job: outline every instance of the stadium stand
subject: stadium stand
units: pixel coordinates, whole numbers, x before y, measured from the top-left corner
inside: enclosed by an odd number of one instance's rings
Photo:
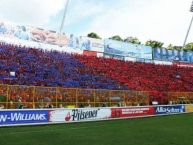
[[[192,77],[193,73],[193,69],[191,68],[184,68],[178,67],[174,65],[169,66],[163,65],[157,65],[149,63],[134,62],[130,62],[113,59],[102,58],[92,57],[86,56],[76,55],[76,58],[89,67],[90,67],[99,71],[97,72],[103,73],[115,80],[123,85],[127,85],[130,89],[135,90],[141,91],[174,92],[192,92],[193,90],[193,79]]]
[[[150,100],[161,100],[160,102],[167,104],[167,97],[169,92],[193,92],[193,68],[184,68],[173,65],[168,66],[164,65],[157,65],[149,63],[133,62],[118,60],[110,58],[100,58],[93,56],[88,56],[76,54],[69,54],[64,52],[50,51],[34,48],[29,48],[2,43],[0,45],[0,84],[18,85],[35,86],[42,86],[72,88],[95,89],[122,90],[129,90],[149,92]],[[22,102],[31,100],[29,95],[21,95],[27,98],[22,97]],[[11,92],[12,96],[18,97],[14,92]],[[45,93],[44,96],[51,96]]]
[[[52,87],[59,86],[71,88],[78,88],[101,89],[129,89],[123,85],[122,86],[117,82],[113,80],[105,75],[101,73],[97,73],[93,68],[87,67],[82,63],[76,59],[71,54],[63,53],[55,51],[44,51],[40,49],[28,48],[6,44],[1,43],[0,46],[0,83],[5,84],[15,85],[15,84],[19,85],[23,85],[32,86],[30,85],[39,86],[48,86]],[[11,75],[11,71],[15,73],[15,75]]]

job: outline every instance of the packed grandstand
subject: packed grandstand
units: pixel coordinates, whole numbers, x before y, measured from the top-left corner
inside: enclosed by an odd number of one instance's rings
[[[192,101],[193,94],[187,92],[193,92],[193,69],[191,63],[193,59],[193,52],[189,51],[171,50],[156,48],[152,48],[148,46],[129,43],[119,42],[107,39],[103,40],[99,40],[85,37],[76,37],[73,35],[65,35],[59,36],[54,32],[36,28],[21,26],[11,26],[1,23],[0,28],[0,35],[1,39],[0,48],[0,91],[1,99],[0,101],[2,108],[14,108],[21,104],[27,108],[42,107],[48,104],[52,107],[67,106],[71,105],[76,107],[91,106],[95,106],[128,105],[146,105],[151,104],[154,100],[160,104],[179,103],[179,98],[182,103],[188,103]]]
[[[0,0],[0,127],[0,145],[77,145],[132,145],[191,145],[193,141],[193,132],[191,128],[193,119],[193,41],[187,42],[193,20],[192,18],[183,46],[178,46],[181,42],[188,17],[185,10],[191,0],[158,0],[154,1],[148,0],[124,0],[120,1],[86,0],[33,0],[27,1]],[[61,18],[61,28],[57,29]],[[190,10],[193,12],[193,1]]]

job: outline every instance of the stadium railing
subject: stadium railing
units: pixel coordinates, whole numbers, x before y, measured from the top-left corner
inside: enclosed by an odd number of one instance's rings
[[[8,85],[0,84],[0,108],[12,109],[19,108],[50,108],[54,107],[55,108],[64,107],[68,108],[83,107],[100,107],[105,106],[103,107],[122,106],[136,106],[151,105],[151,101],[159,101],[154,99],[157,97],[151,96],[151,92],[140,91],[120,90],[105,90],[99,89],[97,90],[91,89],[71,88],[53,87],[27,86],[17,85]],[[188,104],[193,103],[193,92],[166,92],[162,99],[164,99],[165,104]]]

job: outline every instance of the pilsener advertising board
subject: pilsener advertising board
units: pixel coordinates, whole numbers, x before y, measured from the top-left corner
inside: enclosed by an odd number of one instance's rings
[[[50,122],[63,122],[86,121],[96,120],[107,119],[111,117],[111,109],[109,108],[85,108],[79,109],[81,108],[77,109],[58,109],[51,111],[50,112]]]

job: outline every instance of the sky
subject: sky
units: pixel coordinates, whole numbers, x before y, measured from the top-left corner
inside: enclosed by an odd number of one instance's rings
[[[171,44],[179,46],[183,44],[184,39],[193,14],[189,11],[192,0],[70,0],[70,1],[63,31],[68,34],[74,34],[78,36],[85,36],[91,32],[95,32],[103,38],[108,38],[115,35],[119,35],[123,38],[131,36],[136,37],[144,43],[148,40],[157,40],[165,43],[165,46]],[[66,0],[0,0],[0,21],[4,21],[20,25],[26,25],[38,27],[51,30],[59,31]],[[193,42],[193,27],[188,38],[188,42]]]

